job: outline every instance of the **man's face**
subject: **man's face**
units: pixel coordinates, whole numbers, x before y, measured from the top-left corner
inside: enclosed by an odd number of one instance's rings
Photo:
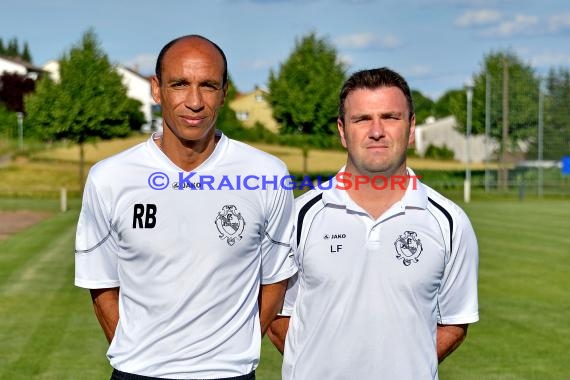
[[[195,141],[213,137],[219,108],[223,105],[227,89],[223,84],[224,61],[222,57],[215,47],[202,39],[194,38],[188,38],[178,42],[167,51],[163,58],[161,84],[155,76],[152,80],[152,94],[155,101],[161,105],[165,129],[164,133],[172,133],[182,140]]]
[[[408,146],[414,142],[415,117],[410,122],[408,105],[404,94],[398,87],[381,87],[374,89],[358,89],[350,93],[345,100],[345,115],[344,120],[338,120],[338,127],[342,144],[348,151],[347,170],[362,175],[405,175],[406,153]]]

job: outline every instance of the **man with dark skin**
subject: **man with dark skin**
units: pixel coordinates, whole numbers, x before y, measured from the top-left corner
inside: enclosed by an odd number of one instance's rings
[[[224,102],[228,87],[227,62],[223,51],[211,41],[197,34],[178,38],[165,45],[157,59],[156,75],[152,79],[152,96],[162,108],[163,132],[152,136],[147,142],[97,164],[91,171],[86,187],[76,240],[76,285],[90,290],[96,315],[110,345],[108,356],[114,369],[112,379],[254,379],[259,357],[260,340],[282,304],[287,279],[297,271],[289,255],[289,240],[293,229],[291,192],[286,190],[200,191],[182,189],[182,183],[157,190],[148,174],[164,174],[165,181],[196,172],[214,174],[243,173],[262,162],[261,172],[288,174],[283,163],[271,156],[228,138],[215,128],[218,113]],[[221,220],[234,222],[229,226]]]

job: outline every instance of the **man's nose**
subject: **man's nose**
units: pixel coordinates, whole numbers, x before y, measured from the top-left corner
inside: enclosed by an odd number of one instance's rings
[[[384,126],[382,120],[379,118],[373,118],[370,125],[369,133],[369,137],[376,140],[381,138],[384,134]]]
[[[197,111],[203,108],[204,105],[202,93],[198,87],[190,86],[187,92],[185,102],[185,106],[190,109],[194,111]]]

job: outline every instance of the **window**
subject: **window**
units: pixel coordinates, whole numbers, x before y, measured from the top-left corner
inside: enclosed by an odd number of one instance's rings
[[[236,112],[236,116],[238,120],[243,121],[244,121],[248,120],[249,116],[249,113],[245,111],[239,111],[241,112]]]

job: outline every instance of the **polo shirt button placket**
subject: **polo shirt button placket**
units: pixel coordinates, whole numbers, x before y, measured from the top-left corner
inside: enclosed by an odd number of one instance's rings
[[[380,238],[381,230],[380,224],[375,224],[369,229],[368,236],[368,242],[371,243],[376,243],[380,242]]]

